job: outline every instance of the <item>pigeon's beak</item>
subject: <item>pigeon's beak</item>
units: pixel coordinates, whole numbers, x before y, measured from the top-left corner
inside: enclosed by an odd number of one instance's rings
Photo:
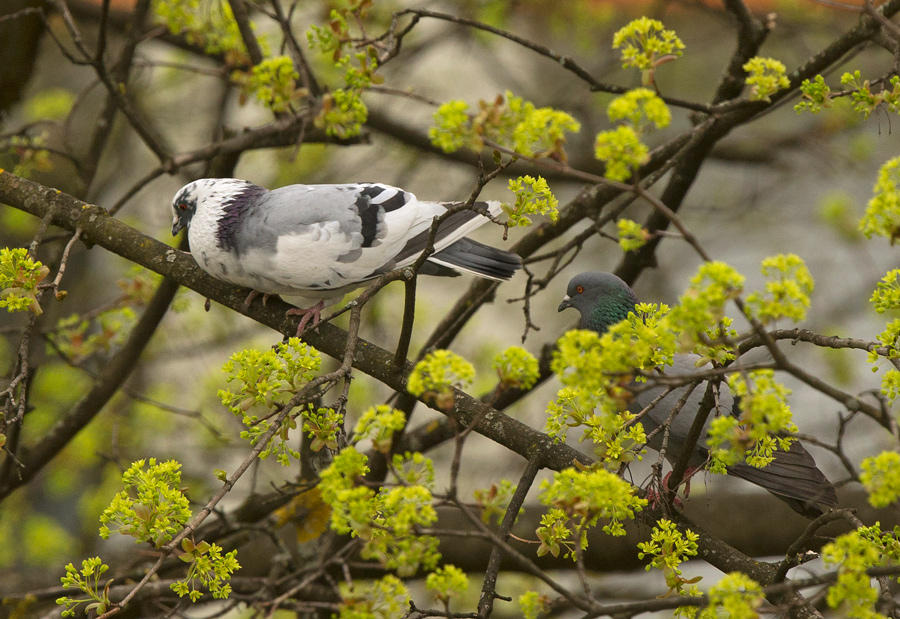
[[[558,313],[568,308],[572,307],[570,295],[565,295],[562,301],[558,307]]]
[[[172,236],[173,236],[177,235],[179,231],[180,232],[183,227],[183,225],[180,219],[176,219],[173,223],[172,230]]]

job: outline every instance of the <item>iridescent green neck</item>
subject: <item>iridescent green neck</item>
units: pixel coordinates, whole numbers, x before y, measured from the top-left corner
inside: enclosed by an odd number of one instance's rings
[[[630,290],[626,289],[612,294],[608,294],[599,299],[590,312],[586,315],[582,315],[581,328],[593,330],[601,334],[605,333],[610,326],[619,322],[627,317],[629,313],[634,311],[638,300]]]

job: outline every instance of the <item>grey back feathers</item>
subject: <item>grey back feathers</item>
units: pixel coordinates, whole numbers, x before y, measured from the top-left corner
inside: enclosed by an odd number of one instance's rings
[[[760,486],[788,504],[794,510],[808,517],[815,517],[838,505],[834,488],[817,466],[813,458],[799,442],[793,442],[790,451],[776,451],[774,461],[762,469],[743,464],[728,468],[728,473]],[[575,308],[581,313],[580,327],[601,333],[633,312],[638,301],[636,295],[626,283],[613,274],[601,272],[587,272],[574,276],[558,309]],[[686,440],[706,390],[706,383],[700,383],[691,393],[679,413],[670,424],[665,456],[673,464],[686,448]],[[648,434],[665,424],[677,404],[684,396],[689,387],[679,387],[667,394],[640,419]],[[665,387],[652,381],[644,384],[633,382],[631,388],[635,395],[629,409],[636,415],[665,393]],[[715,415],[739,415],[736,402],[727,386],[720,383],[714,407],[704,426],[704,434]],[[697,372],[695,355],[677,354],[673,366],[660,369],[668,376],[685,376]],[[703,466],[709,455],[705,440],[701,440],[694,448],[688,463],[690,467]],[[651,447],[659,451],[663,446],[664,433],[661,429],[648,441]]]
[[[173,199],[173,235],[186,226],[192,253],[201,267],[215,277],[268,294],[277,294],[297,305],[316,299],[340,300],[344,293],[392,270],[412,264],[426,247],[430,228],[435,218],[445,214],[452,204],[420,201],[412,194],[401,189],[377,183],[326,185],[291,185],[270,191],[239,179],[201,179],[184,186]],[[508,280],[522,264],[518,255],[463,238],[490,219],[469,208],[450,215],[439,227],[428,265],[419,271],[426,274],[456,275],[463,271],[494,280]],[[495,216],[501,212],[499,202],[475,202],[475,209]]]

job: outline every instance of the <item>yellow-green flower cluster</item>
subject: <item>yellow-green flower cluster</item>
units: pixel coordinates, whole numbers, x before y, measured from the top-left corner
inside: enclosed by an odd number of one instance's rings
[[[799,113],[807,111],[815,114],[821,112],[821,109],[832,107],[831,89],[826,85],[823,75],[817,75],[812,82],[808,79],[804,79],[800,87],[803,99],[793,107]]]
[[[323,97],[322,113],[315,120],[315,124],[325,128],[327,134],[339,138],[349,138],[359,134],[368,117],[368,110],[361,98],[359,92],[351,89],[337,89]]]
[[[331,506],[331,528],[341,534],[362,532],[367,534],[371,526],[372,503],[375,493],[373,489],[357,484],[355,480],[363,478],[369,471],[368,458],[351,446],[344,449],[335,456],[330,466],[321,473],[319,487],[324,502]]]
[[[886,329],[878,335],[878,341],[886,350],[886,358],[895,358],[900,357],[900,318],[887,323]],[[869,353],[870,361],[878,360],[878,352],[874,350]]]
[[[672,56],[681,56],[685,46],[674,31],[665,29],[664,25],[658,20],[642,17],[631,22],[616,32],[613,38],[613,49],[621,49],[622,68],[636,68],[642,71],[653,70],[664,58]]]
[[[409,610],[410,593],[400,579],[392,575],[387,575],[364,586],[357,583],[352,593],[344,587],[342,591],[342,601],[339,608],[338,619],[395,619],[406,614]]]
[[[401,482],[410,485],[421,485],[429,490],[433,490],[434,484],[434,466],[432,461],[419,452],[413,453],[407,452],[403,454],[394,454],[392,457],[392,471]]]
[[[671,114],[667,105],[653,90],[646,88],[636,88],[614,99],[607,107],[607,114],[611,122],[622,121],[627,121],[636,131],[641,132],[653,125],[657,128],[665,128],[671,123]]]
[[[617,230],[618,242],[624,253],[638,249],[644,245],[648,239],[648,233],[638,222],[624,218],[617,219]]]
[[[338,438],[343,428],[343,414],[339,411],[332,408],[321,407],[315,410],[310,409],[302,411],[303,422],[302,429],[312,440],[310,448],[314,453],[326,448],[333,450],[338,448]]]
[[[556,399],[547,405],[547,419],[545,431],[556,441],[564,440],[568,428],[583,427],[583,432],[578,442],[589,440],[593,445],[593,451],[607,470],[617,471],[621,466],[636,459],[640,460],[644,452],[643,447],[647,440],[643,425],[639,422],[634,422],[635,415],[623,407],[623,401],[608,396],[606,392],[595,392],[575,387],[565,387],[558,392]]]
[[[508,187],[516,196],[515,204],[511,206],[504,204],[503,209],[509,216],[507,224],[511,227],[531,225],[532,221],[527,215],[532,214],[546,215],[553,221],[558,220],[558,201],[552,193],[545,179],[539,176],[535,178],[529,175],[525,175],[516,179],[509,180]]]
[[[649,149],[641,140],[642,135],[653,128],[664,128],[670,123],[671,117],[668,107],[656,93],[646,88],[638,88],[614,99],[607,108],[607,114],[612,122],[623,121],[627,123],[615,129],[599,133],[595,141],[595,157],[606,164],[605,176],[611,180],[624,181],[628,179],[636,168],[646,162],[649,156]]]
[[[220,389],[218,395],[224,405],[242,420],[247,429],[240,434],[254,445],[270,428],[275,421],[269,414],[271,410],[285,405],[304,385],[312,379],[321,366],[321,359],[317,350],[304,343],[298,338],[294,337],[265,351],[250,349],[234,353],[222,368],[228,375],[226,382],[238,384],[236,390]],[[289,431],[297,426],[293,418],[288,418],[279,430],[275,439],[261,452],[260,457],[265,458],[273,454],[282,465],[289,465],[290,457],[299,458],[299,453],[288,445]]]
[[[881,314],[889,310],[893,310],[900,309],[900,269],[895,269],[888,272],[877,285],[870,300],[877,313]]]
[[[375,73],[379,67],[375,57],[374,48],[370,47],[365,51],[359,52],[352,56],[341,57],[341,46],[334,53],[335,68],[344,73],[344,86],[333,90],[323,96],[321,109],[314,120],[315,126],[324,129],[328,135],[343,139],[359,135],[363,125],[368,120],[368,109],[362,99],[362,93],[376,83],[383,83],[383,78]]]
[[[438,550],[439,540],[433,536],[419,534],[418,528],[429,527],[437,521],[437,514],[432,504],[432,493],[422,485],[382,488],[375,498],[371,533],[360,553],[362,558],[377,560],[387,569],[396,571],[401,577],[410,577],[422,569],[430,570],[435,568],[441,556]]]
[[[823,547],[821,555],[827,567],[838,567],[838,579],[828,590],[826,600],[831,609],[841,608],[843,616],[853,619],[886,619],[885,616],[875,611],[875,603],[878,598],[878,591],[872,587],[871,579],[866,570],[872,567],[900,562],[900,529],[895,528],[893,533],[881,533],[880,524],[869,527],[863,527],[840,536],[833,542]]]
[[[29,256],[27,248],[0,248],[0,308],[5,307],[8,312],[29,310],[38,315],[42,314],[42,310],[36,299],[38,285],[49,275],[49,268]]]
[[[82,560],[82,569],[78,570],[71,562],[65,567],[66,573],[61,579],[62,587],[70,589],[76,589],[88,595],[88,599],[77,599],[66,596],[56,599],[56,605],[66,606],[61,615],[65,617],[74,617],[79,604],[85,603],[84,614],[92,611],[97,615],[103,614],[109,609],[111,602],[108,596],[108,589],[101,583],[100,578],[110,567],[103,563],[98,556]]]
[[[856,70],[852,73],[844,73],[841,79],[842,85],[852,89],[851,97],[854,104],[854,110],[863,114],[866,119],[877,109],[883,105],[887,107],[888,111],[894,113],[900,113],[900,77],[893,75],[890,80],[891,90],[885,88],[878,92],[872,92],[869,80],[863,80],[860,71]]]
[[[896,269],[887,273],[878,284],[870,300],[878,313],[882,313],[900,308],[900,269]],[[894,319],[886,324],[885,330],[880,333],[877,338],[882,347],[886,349],[883,356],[889,359],[894,359],[900,357],[900,319]],[[885,372],[882,378],[882,392],[891,402],[900,397],[900,371],[892,368]],[[882,356],[877,349],[869,352],[868,359],[869,363],[876,363]],[[878,371],[873,366],[872,371]]]
[[[698,548],[697,541],[700,537],[688,528],[682,533],[674,523],[666,519],[660,519],[654,527],[649,542],[642,542],[638,544],[639,551],[638,558],[651,557],[651,562],[646,567],[647,571],[656,568],[662,571],[669,589],[665,596],[675,593],[682,595],[699,596],[700,592],[696,587],[692,586],[686,591],[684,585],[696,583],[700,578],[688,579],[683,578],[680,568],[682,563],[697,555]]]
[[[759,615],[758,610],[764,599],[762,588],[759,584],[748,576],[740,572],[731,572],[710,588],[709,595],[709,605],[699,613],[698,619],[716,619],[720,617],[727,617],[731,619],[758,619]]]
[[[406,417],[404,413],[387,405],[379,405],[368,408],[359,419],[354,429],[354,442],[365,440],[371,440],[376,451],[385,454],[390,453],[394,433],[403,430],[406,424]]]
[[[364,558],[377,560],[384,567],[395,571],[402,576],[410,576],[422,568],[433,569],[440,557],[437,537],[418,534],[418,528],[431,526],[438,518],[432,503],[432,492],[423,485],[384,486],[377,491],[364,485],[358,485],[358,481],[368,473],[367,457],[351,446],[342,450],[322,474],[319,486],[323,500],[331,509],[331,528],[340,533],[348,533],[365,541],[360,554]],[[404,466],[403,461],[394,461],[408,477],[433,476],[431,465],[410,457],[413,467]]]
[[[506,389],[510,388],[529,389],[534,385],[539,377],[539,368],[537,359],[529,352],[523,348],[516,346],[511,346],[497,355],[494,360],[492,366],[497,372],[500,380],[501,388]]]
[[[860,482],[869,494],[868,501],[875,508],[885,507],[897,501],[900,496],[900,454],[893,451],[885,451],[878,455],[865,458],[861,464]]]
[[[518,603],[524,619],[538,619],[545,616],[550,607],[550,599],[546,596],[534,591],[527,591],[518,598]]]
[[[569,428],[583,427],[582,440],[591,440],[595,452],[607,468],[614,469],[641,456],[646,436],[642,425],[633,421],[634,415],[626,409],[633,396],[629,386],[634,377],[636,369],[647,370],[671,364],[676,346],[675,334],[667,324],[666,316],[668,309],[666,305],[638,304],[637,311],[602,334],[587,330],[571,330],[558,341],[551,367],[565,386],[547,408],[548,418],[545,431],[557,440],[562,440]]]
[[[877,181],[873,190],[874,194],[867,207],[866,212],[859,225],[860,231],[869,239],[875,234],[885,237],[893,244],[900,235],[900,155],[888,161],[880,168]]]
[[[454,388],[463,388],[473,380],[475,373],[474,367],[465,359],[449,350],[434,350],[416,364],[408,379],[407,389],[413,396],[429,398],[439,409],[446,410],[452,409],[454,401]]]
[[[434,114],[433,119],[435,126],[429,129],[429,137],[434,145],[449,153],[465,147],[478,152],[483,146],[483,141],[476,133],[469,130],[468,124],[470,120],[469,111],[469,105],[463,100],[453,100],[442,104]]]
[[[467,103],[458,100],[450,101],[441,105],[434,115],[435,126],[428,131],[433,144],[448,153],[465,147],[477,152],[483,148],[486,139],[526,156],[540,158],[551,156],[564,162],[567,158],[564,148],[567,132],[578,132],[581,126],[570,114],[547,107],[539,108],[508,91],[503,96],[499,96],[492,102],[480,101],[477,113],[470,113]]]
[[[772,58],[754,57],[744,64],[742,69],[749,74],[745,82],[751,87],[749,95],[750,100],[770,102],[770,97],[777,92],[790,87],[790,82],[786,75],[786,66],[781,62]]]
[[[758,320],[765,324],[783,318],[798,321],[805,320],[807,311],[810,306],[810,295],[814,288],[814,281],[803,260],[795,254],[780,254],[763,259],[761,272],[768,279],[764,292],[754,292],[747,297],[747,306]]]
[[[302,94],[296,87],[296,80],[300,77],[291,60],[288,56],[277,56],[265,59],[254,67],[248,72],[236,71],[232,74],[232,79],[240,88],[243,98],[253,97],[274,112],[286,112],[290,107],[291,103]]]
[[[217,0],[212,3],[199,0],[154,0],[153,9],[158,21],[167,27],[171,34],[183,36],[189,44],[201,46],[207,54],[225,54],[228,64],[236,64],[246,58],[246,49],[229,3],[222,0]]]
[[[571,330],[559,340],[551,366],[566,386],[574,386],[596,393],[605,392],[615,400],[628,400],[630,395],[621,391],[632,379],[635,369],[648,370],[663,365],[671,365],[675,350],[675,337],[666,319],[669,310],[668,306],[642,303],[626,319],[612,326],[602,335],[586,330]]]
[[[670,327],[681,334],[682,349],[691,350],[701,339],[700,335],[705,334],[710,327],[725,317],[725,303],[736,298],[742,293],[745,278],[731,266],[717,260],[701,264],[697,273],[690,281],[690,285],[680,297],[678,303],[669,314]]]
[[[323,53],[331,54],[335,63],[342,57],[344,47],[350,43],[349,27],[344,13],[332,8],[330,13],[328,25],[324,27],[312,24],[306,34],[309,46]]]
[[[112,532],[110,525],[120,534],[135,537],[136,543],[151,542],[158,548],[173,538],[181,529],[191,516],[188,499],[181,490],[181,464],[173,460],[158,464],[152,457],[148,462],[144,459],[135,462],[123,473],[122,480],[125,490],[117,494],[101,516],[100,536],[107,540]]]
[[[792,414],[786,400],[791,391],[776,381],[773,370],[765,369],[748,372],[746,376],[736,373],[728,376],[728,385],[735,397],[740,399],[741,418],[737,418],[727,415],[718,416],[710,425],[708,441],[713,460],[711,471],[724,473],[726,466],[737,464],[745,459],[752,466],[762,468],[774,459],[773,453],[776,449],[787,450],[795,439],[791,437],[783,437],[783,433],[793,433],[798,430],[792,421]]]
[[[224,405],[236,414],[241,415],[255,406],[260,405],[270,407],[285,403],[307,382],[312,379],[321,366],[321,357],[316,349],[302,342],[299,338],[294,337],[264,351],[250,349],[234,353],[222,368],[228,375],[226,382],[237,383],[238,389],[234,392],[220,389],[219,395]]]
[[[597,159],[604,162],[606,167],[603,175],[611,180],[622,182],[627,181],[631,176],[633,171],[649,159],[649,148],[642,142],[637,132],[631,126],[623,125],[615,129],[599,133],[596,138],[594,154]]]
[[[233,550],[223,555],[222,548],[216,544],[203,541],[196,544],[186,537],[182,542],[183,553],[179,555],[180,559],[191,564],[186,577],[171,584],[170,588],[181,597],[187,595],[193,603],[200,599],[203,594],[196,586],[195,581],[199,581],[201,585],[210,591],[215,599],[227,599],[231,592],[231,586],[228,582],[233,572],[241,568],[236,558],[237,550]]]
[[[563,147],[566,141],[566,132],[578,133],[580,125],[570,114],[548,107],[537,108],[534,104],[508,93],[509,109],[516,121],[512,131],[512,140],[513,150],[527,156],[541,158],[553,155],[564,161],[567,157]]]
[[[553,508],[548,514],[553,519],[542,523],[538,535],[546,552],[553,552],[554,546],[565,540],[552,531],[564,534],[570,522],[582,538],[577,542],[585,549],[588,541],[585,536],[587,529],[597,525],[600,520],[604,520],[603,531],[614,536],[625,535],[623,520],[630,520],[647,505],[647,501],[635,495],[635,487],[616,475],[603,469],[588,470],[584,471],[569,468],[555,473],[552,480],[545,480],[541,485],[540,502]],[[567,556],[575,557],[574,551],[570,551]]]
[[[450,564],[439,567],[426,577],[425,585],[427,590],[431,591],[436,601],[446,604],[453,598],[458,597],[467,591],[469,586],[468,576],[459,568]]]

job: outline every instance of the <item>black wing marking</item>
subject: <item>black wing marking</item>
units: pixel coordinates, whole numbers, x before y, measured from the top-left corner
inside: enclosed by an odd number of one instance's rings
[[[412,196],[407,192],[396,188],[378,184],[366,184],[360,194],[367,197],[372,204],[380,205],[385,212],[391,212],[400,208],[410,201]]]
[[[268,191],[261,187],[249,183],[245,188],[231,196],[223,206],[223,212],[217,223],[216,234],[217,245],[222,249],[233,251],[239,255],[245,249],[239,241],[238,231],[244,218],[253,207],[259,198]]]
[[[375,184],[364,185],[362,190],[358,192],[355,204],[360,222],[363,241],[361,248],[376,247],[385,233],[384,222],[386,214],[403,206],[410,200],[410,194],[396,188]]]

